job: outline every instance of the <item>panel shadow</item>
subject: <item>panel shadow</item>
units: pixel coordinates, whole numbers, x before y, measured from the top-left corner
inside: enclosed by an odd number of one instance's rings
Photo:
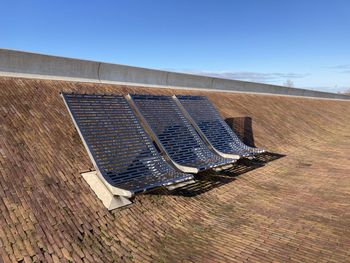
[[[230,168],[219,172],[211,171],[203,172],[195,175],[195,183],[184,186],[173,190],[169,190],[165,188],[161,188],[155,189],[144,194],[159,195],[172,195],[190,197],[196,196],[236,180],[236,177],[251,171],[262,167],[266,164],[272,161],[285,157],[287,155],[270,152],[266,152],[255,156],[253,159],[248,159],[244,158],[239,160]],[[226,118],[225,121],[229,126],[237,135],[241,139],[243,143],[251,147],[255,147],[255,145],[252,127],[252,117],[236,117],[234,118]]]
[[[170,191],[164,188],[155,189],[144,194],[159,195],[173,195],[178,196],[193,197],[204,193],[216,188],[232,182],[237,179],[236,177],[246,173],[262,167],[267,163],[281,158],[285,156],[285,155],[273,153],[263,153],[258,156],[254,160],[245,159],[241,159],[236,162],[231,168],[218,172],[212,171],[206,171],[195,175],[195,183],[184,186]]]
[[[250,117],[229,117],[231,118],[226,118],[225,121],[232,130],[233,130],[243,143],[251,147],[256,147],[255,145],[252,127],[252,118]]]

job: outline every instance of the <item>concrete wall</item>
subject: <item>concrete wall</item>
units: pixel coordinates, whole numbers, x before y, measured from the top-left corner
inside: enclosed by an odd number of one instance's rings
[[[38,54],[12,50],[0,49],[0,75],[61,80],[69,80],[90,82],[128,84],[154,87],[202,89],[228,91],[235,92],[264,93],[276,95],[299,96],[318,98],[337,99],[350,99],[350,96],[332,93],[292,88],[280,86],[226,79],[207,77],[203,76],[179,73],[143,68],[114,64],[61,57]]]

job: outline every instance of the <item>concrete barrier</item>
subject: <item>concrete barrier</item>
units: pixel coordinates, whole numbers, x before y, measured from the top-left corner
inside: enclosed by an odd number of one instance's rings
[[[167,85],[171,87],[192,87],[204,89],[212,89],[212,78],[203,76],[187,74],[170,72],[169,71],[167,81]]]
[[[39,77],[55,79],[79,80],[83,79],[86,81],[96,81],[98,74],[99,63],[97,62],[82,60],[36,54],[32,53],[8,50],[0,49],[0,75],[18,75],[26,77]]]
[[[140,84],[144,83],[145,84],[157,86],[167,86],[167,72],[163,71],[136,67],[127,66],[112,64],[104,63],[100,63],[99,76],[99,81],[103,83],[118,83],[122,82]]]
[[[297,96],[316,98],[335,99],[349,100],[350,96],[339,94],[280,86],[242,81],[209,77],[196,75],[165,71],[107,63],[61,57],[18,51],[4,49],[0,49],[0,75],[5,76],[10,76],[62,80],[67,80],[89,82],[127,84],[133,85],[155,87],[215,90],[231,92],[262,93],[272,95]]]

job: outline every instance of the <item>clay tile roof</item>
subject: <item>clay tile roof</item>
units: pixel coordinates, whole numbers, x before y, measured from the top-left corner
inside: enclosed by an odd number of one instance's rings
[[[196,262],[289,261],[312,262],[316,261],[345,262],[350,258],[350,197],[350,136],[350,102],[260,95],[178,90],[180,94],[206,95],[243,138],[274,153],[262,156],[257,162],[243,161],[230,170],[219,174],[205,173],[193,187],[172,191],[162,189],[136,196],[132,205],[120,210],[108,211],[83,179],[81,173],[93,169],[90,161],[59,94],[60,91],[93,92],[123,94],[130,92],[173,95],[174,90],[129,87],[113,85],[0,77],[0,256],[4,262],[171,262]]]

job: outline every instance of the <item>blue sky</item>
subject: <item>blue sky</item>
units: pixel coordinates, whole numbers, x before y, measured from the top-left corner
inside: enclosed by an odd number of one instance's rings
[[[275,84],[283,84],[289,79],[298,87],[338,92],[350,88],[350,0],[292,0],[288,1],[274,0],[208,1],[200,0],[155,0],[73,1],[15,0],[13,1],[1,1],[0,32],[0,47],[28,51],[145,67],[201,74]]]

